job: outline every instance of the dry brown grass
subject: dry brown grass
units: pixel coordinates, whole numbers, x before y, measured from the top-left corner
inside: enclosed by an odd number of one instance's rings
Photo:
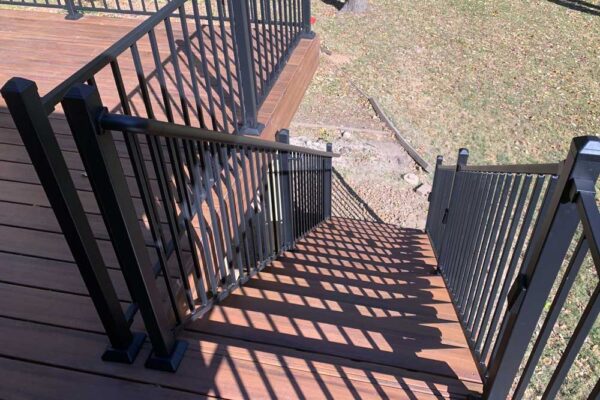
[[[567,8],[545,0],[456,0],[440,1],[370,0],[371,11],[364,15],[337,14],[335,8],[320,2],[313,2],[313,10],[317,17],[316,31],[320,34],[323,44],[333,55],[322,55],[322,66],[307,95],[297,118],[302,121],[352,124],[370,127],[372,114],[369,106],[350,84],[350,79],[372,96],[376,96],[404,133],[432,161],[438,152],[452,158],[460,146],[471,149],[472,162],[537,162],[563,159],[572,136],[600,134],[600,17]]]

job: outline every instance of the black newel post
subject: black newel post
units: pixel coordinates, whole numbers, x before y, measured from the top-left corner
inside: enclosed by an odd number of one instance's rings
[[[67,11],[67,15],[65,18],[68,20],[77,20],[84,16],[83,15],[83,14],[78,11],[75,5],[75,4],[74,0],[65,0],[65,7]]]
[[[102,356],[104,360],[117,362],[132,363],[139,351],[146,335],[142,333],[132,333],[124,315],[104,262],[64,159],[34,82],[19,78],[14,78],[5,84],[1,91],[18,130],[61,228],[94,305],[111,344]]]
[[[290,161],[290,154],[286,151],[279,151],[279,168],[280,172],[279,177],[280,181],[279,185],[281,194],[281,207],[282,213],[280,222],[283,234],[283,246],[284,250],[290,249],[293,245],[294,239],[294,231],[292,211],[291,184]],[[289,144],[289,131],[286,129],[281,129],[276,135],[277,142],[285,144]]]
[[[237,57],[239,68],[237,80],[238,80],[242,109],[242,121],[238,131],[240,134],[249,135],[259,135],[264,127],[257,122],[258,111],[256,81],[252,47],[252,40],[250,31],[248,5],[247,1],[234,0],[232,3],[232,15],[233,33],[237,49]]]
[[[155,278],[151,262],[115,144],[111,133],[103,130],[100,125],[100,120],[104,110],[97,89],[93,86],[78,83],[69,90],[62,102],[64,110],[109,234],[114,249],[127,285],[133,299],[138,305],[154,349],[145,365],[150,368],[174,372],[183,358],[187,343],[183,341],[176,341]]]
[[[323,209],[324,219],[329,219],[332,214],[332,157],[325,157],[323,160],[323,171],[324,175],[323,186]],[[333,151],[332,147],[332,143],[326,143],[326,151],[330,153]]]
[[[315,33],[312,31],[311,22],[311,5],[310,0],[302,0],[302,37],[304,38],[311,39],[315,37]]]
[[[440,236],[441,238],[440,252],[436,272],[442,272],[444,265],[444,257],[449,238],[444,235],[445,227],[452,209],[453,199],[456,203],[456,194],[454,190],[457,186],[459,174],[462,168],[467,165],[469,154],[468,150],[465,148],[460,148],[458,154],[455,171],[452,178],[450,193],[448,198],[448,202],[443,214],[441,224],[442,222],[442,227]]]

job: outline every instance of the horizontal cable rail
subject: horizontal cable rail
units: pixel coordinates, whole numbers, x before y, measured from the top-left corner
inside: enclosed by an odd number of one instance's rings
[[[597,318],[600,307],[598,299],[600,258],[598,251],[600,240],[600,217],[595,197],[595,186],[600,170],[600,140],[593,136],[574,139],[568,158],[561,164],[478,166],[467,166],[468,152],[461,148],[456,166],[443,166],[441,156],[437,161],[426,227],[438,261],[438,269],[444,278],[484,381],[484,397],[490,399],[521,398],[526,394],[531,397],[554,398],[559,392]],[[547,367],[540,364],[541,357],[548,352],[548,339],[564,334],[569,338],[561,349],[550,372],[548,381],[531,383],[534,372]],[[580,273],[585,273],[592,288],[587,295],[585,309],[566,309],[566,299],[573,291],[573,283]],[[573,332],[558,332],[557,320],[578,312]],[[597,398],[599,387],[588,389],[589,399]]]

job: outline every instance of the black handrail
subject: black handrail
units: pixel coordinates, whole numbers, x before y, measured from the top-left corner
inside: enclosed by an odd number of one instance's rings
[[[426,227],[438,262],[437,270],[444,278],[484,381],[484,399],[519,399],[523,397],[576,278],[587,254],[591,254],[596,271],[600,271],[600,215],[595,197],[595,185],[600,173],[600,139],[596,137],[580,137],[573,140],[569,154],[564,163],[528,165],[467,166],[468,152],[462,148],[456,166],[443,166],[441,155],[437,162]],[[599,280],[550,378],[541,398],[554,398],[560,389],[600,311],[600,284]],[[580,224],[583,232],[573,247],[574,237]],[[599,386],[598,382],[588,398],[596,398]],[[568,265],[566,272],[559,274],[564,260]],[[556,293],[550,298],[552,286],[558,286]],[[550,302],[550,307],[544,316],[543,311]]]
[[[258,149],[274,151],[296,152],[305,154],[331,158],[339,157],[339,154],[325,151],[321,151],[309,148],[261,139],[247,136],[231,135],[216,131],[163,122],[144,118],[123,115],[111,113],[104,113],[100,118],[100,124],[105,129],[115,131],[121,131],[125,133],[132,133],[179,139],[198,140],[229,145],[246,146]]]

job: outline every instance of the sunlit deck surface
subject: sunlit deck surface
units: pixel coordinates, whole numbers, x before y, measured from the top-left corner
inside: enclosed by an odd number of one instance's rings
[[[480,378],[441,277],[431,274],[435,262],[428,239],[422,232],[377,223],[335,218],[301,241],[296,251],[287,253],[181,334],[191,344],[177,373],[160,372],[143,368],[151,346],[147,343],[132,366],[105,362],[99,359],[108,342],[61,231],[4,103],[0,103],[0,398],[102,399],[113,398],[141,399],[256,398],[409,398],[463,397],[481,391]],[[42,94],[133,27],[132,20],[88,17],[76,22],[64,21],[60,14],[0,10],[0,32],[4,41],[0,49],[0,82],[17,75],[37,80]],[[124,308],[130,299],[76,149],[59,112],[51,118],[64,155]],[[286,89],[285,85],[274,92],[283,99]],[[144,329],[137,317],[133,329]],[[294,81],[284,72],[279,79]]]
[[[430,274],[434,261],[428,239],[421,232],[374,223],[335,218],[301,241],[296,251],[287,253],[206,315],[189,326],[181,336],[191,344],[177,373],[156,372],[142,366],[151,349],[146,345],[133,366],[104,362],[99,359],[107,340],[52,213],[38,185],[14,182],[21,190],[0,191],[4,202],[0,204],[0,339],[0,387],[9,398],[105,398],[111,394],[123,398],[198,398],[198,394],[232,399],[253,398],[417,398],[462,397],[481,390],[480,379],[441,277]],[[111,276],[125,307],[130,299],[118,269],[111,269]],[[100,239],[101,245],[109,262],[114,257],[107,241]],[[134,328],[142,329],[138,320]],[[99,239],[106,233],[96,232]]]

